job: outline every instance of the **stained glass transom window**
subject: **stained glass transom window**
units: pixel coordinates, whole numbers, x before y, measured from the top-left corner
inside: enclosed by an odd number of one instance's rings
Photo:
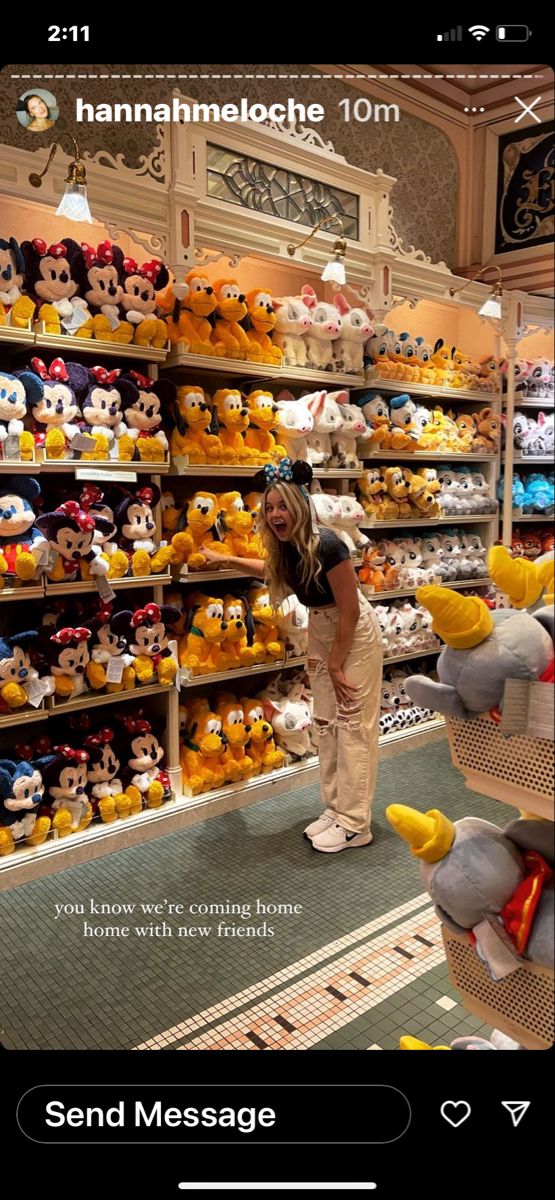
[[[207,191],[213,198],[306,226],[312,227],[327,216],[337,215],[342,221],[346,236],[353,240],[359,239],[359,198],[355,195],[287,169],[213,145],[207,145]]]

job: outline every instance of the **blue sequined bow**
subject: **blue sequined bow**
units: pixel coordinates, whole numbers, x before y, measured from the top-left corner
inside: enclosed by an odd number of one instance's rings
[[[285,457],[279,464],[267,463],[263,468],[266,484],[270,485],[276,481],[293,482],[293,473],[292,469],[293,465],[291,458]]]

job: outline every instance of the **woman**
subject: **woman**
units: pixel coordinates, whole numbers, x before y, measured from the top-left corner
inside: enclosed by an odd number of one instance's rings
[[[371,843],[371,808],[376,778],[381,693],[382,643],[378,622],[370,604],[360,592],[348,548],[334,531],[316,527],[309,495],[304,485],[313,478],[310,464],[284,459],[279,466],[269,464],[254,479],[255,486],[264,487],[258,530],[267,554],[267,560],[229,557],[203,546],[203,552],[210,564],[236,568],[249,575],[268,579],[273,600],[278,603],[293,591],[309,609],[308,671],[314,699],[314,721],[319,736],[320,782],[324,813],[306,828],[305,833],[316,850],[331,853]]]
[[[54,125],[54,121],[50,119],[50,111],[44,100],[39,95],[29,95],[25,101],[25,110],[32,119],[27,125],[27,129],[31,131],[41,132],[49,129]]]

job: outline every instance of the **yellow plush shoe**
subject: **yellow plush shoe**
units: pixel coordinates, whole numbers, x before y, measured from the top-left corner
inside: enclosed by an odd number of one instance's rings
[[[61,324],[58,312],[54,306],[46,303],[40,307],[38,315],[40,321],[44,323],[46,333],[53,334],[59,336],[61,335]]]
[[[51,828],[51,821],[47,816],[42,816],[37,818],[31,835],[25,839],[27,844],[33,846],[39,845],[44,843]]]
[[[45,442],[45,457],[48,459],[61,459],[65,457],[66,453],[66,439],[62,429],[54,428],[47,431]]]
[[[27,702],[28,698],[25,689],[15,682],[9,682],[0,689],[0,695],[5,702],[10,708],[15,709],[23,707]]]
[[[24,431],[19,437],[20,447],[20,456],[23,461],[32,461],[34,457],[34,439],[32,434],[28,431]]]
[[[10,311],[10,323],[13,328],[30,328],[34,316],[35,308],[34,302],[27,296],[20,296],[13,305]]]
[[[122,434],[118,440],[118,455],[119,461],[124,461],[128,462],[133,461],[135,449],[135,444],[132,438],[127,434]]]
[[[138,550],[133,553],[131,566],[132,568],[132,573],[134,577],[149,576],[151,573],[151,561],[150,556],[147,550]]]
[[[16,557],[16,574],[19,579],[27,581],[33,578],[37,571],[37,564],[33,555],[27,551],[24,551]]]
[[[118,819],[118,813],[116,805],[116,798],[109,796],[101,798],[98,802],[98,811],[103,823],[112,823]]]
[[[52,822],[52,829],[56,832],[59,837],[63,837],[67,836],[73,832],[72,827],[72,818],[70,813],[67,809],[60,808],[55,812]]]
[[[158,667],[158,680],[161,685],[166,686],[171,686],[175,678],[177,671],[177,664],[174,658],[170,656],[162,659]]]
[[[122,550],[116,550],[109,559],[109,568],[107,576],[108,579],[118,579],[123,578],[127,575],[129,567],[129,561],[126,553]],[[103,555],[101,557],[105,558],[107,556]]]
[[[77,833],[86,830],[90,824],[93,818],[93,809],[91,804],[87,800],[83,814],[77,828]]]
[[[90,660],[86,668],[86,675],[90,687],[97,691],[102,689],[106,684],[106,672],[104,666],[101,664]]]
[[[126,794],[130,802],[129,814],[134,815],[142,810],[143,804],[142,796],[139,790],[132,784],[126,788]]]
[[[149,808],[155,808],[160,807],[163,801],[164,789],[162,785],[157,781],[153,781],[149,786],[146,794],[147,806]]]
[[[0,856],[6,856],[14,852],[15,848],[15,845],[12,833],[8,827],[0,826]]]

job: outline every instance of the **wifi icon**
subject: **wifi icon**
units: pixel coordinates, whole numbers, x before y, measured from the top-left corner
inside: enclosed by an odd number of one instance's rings
[[[468,31],[477,41],[481,41],[491,30],[487,27],[479,25],[474,26],[469,28]]]

